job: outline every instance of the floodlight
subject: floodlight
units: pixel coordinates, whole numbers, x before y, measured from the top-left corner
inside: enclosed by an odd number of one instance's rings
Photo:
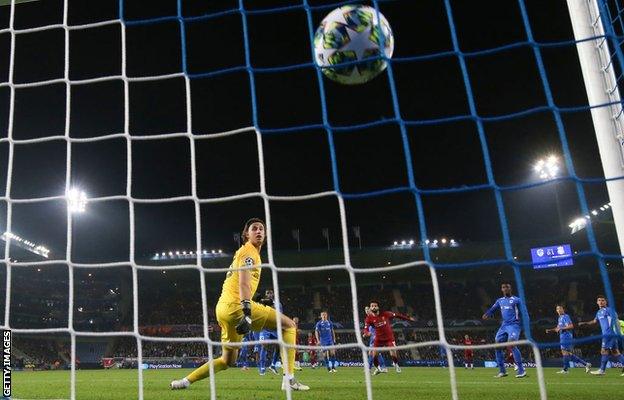
[[[86,208],[87,200],[87,196],[85,192],[77,188],[71,188],[66,194],[66,199],[67,203],[68,211],[72,213],[81,213],[85,212]]]

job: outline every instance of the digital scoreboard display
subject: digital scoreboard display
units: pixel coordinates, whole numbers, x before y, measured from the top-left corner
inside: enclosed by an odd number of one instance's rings
[[[534,248],[531,249],[531,255],[534,269],[541,269],[550,268],[565,267],[573,265],[573,253],[569,244],[563,244],[561,245],[549,246]]]

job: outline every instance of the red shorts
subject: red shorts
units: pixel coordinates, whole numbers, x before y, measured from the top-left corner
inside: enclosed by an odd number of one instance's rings
[[[473,351],[469,350],[471,351],[465,351],[464,356],[467,359],[472,359],[473,357]]]
[[[384,340],[376,338],[375,337],[374,346],[375,347],[396,347],[396,344],[394,339],[390,340]]]

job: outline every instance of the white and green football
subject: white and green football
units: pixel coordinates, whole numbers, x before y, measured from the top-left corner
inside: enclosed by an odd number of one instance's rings
[[[315,34],[314,41],[316,63],[322,68],[322,72],[330,79],[343,84],[361,84],[371,80],[383,71],[387,65],[386,61],[380,57],[382,45],[384,53],[387,58],[391,58],[394,47],[394,40],[391,28],[386,18],[372,7],[360,5],[350,5],[336,8],[324,18]]]

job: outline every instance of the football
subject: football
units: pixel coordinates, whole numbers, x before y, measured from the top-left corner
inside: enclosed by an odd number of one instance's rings
[[[381,48],[386,58],[392,57],[394,46],[394,40],[391,28],[385,17],[372,7],[357,5],[347,5],[336,9],[329,13],[322,21],[315,34],[314,40],[315,58],[325,76],[339,83],[351,85],[366,83],[381,73],[387,66],[387,61],[382,57]]]

